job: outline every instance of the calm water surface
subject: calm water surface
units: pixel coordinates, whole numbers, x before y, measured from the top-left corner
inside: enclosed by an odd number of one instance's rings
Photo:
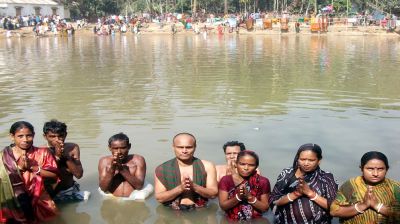
[[[80,144],[82,161],[85,169],[84,177],[80,180],[81,188],[93,192],[88,202],[61,206],[62,212],[61,217],[53,223],[220,223],[224,216],[216,201],[212,201],[210,208],[191,213],[177,214],[159,205],[152,196],[144,202],[119,202],[111,200],[104,201],[98,193],[97,161],[100,157],[108,154],[107,141],[110,136],[121,131],[129,135],[133,144],[132,152],[143,155],[147,162],[147,181],[153,182],[153,171],[157,165],[173,157],[170,140],[174,134],[184,131],[193,133],[198,139],[197,157],[220,164],[224,162],[222,146],[228,140],[242,140],[249,149],[255,150],[261,157],[260,171],[274,183],[280,171],[291,164],[297,148],[304,143],[312,142],[322,145],[324,158],[321,165],[323,169],[333,172],[339,183],[359,174],[359,160],[365,151],[380,150],[389,157],[391,167],[388,176],[399,181],[400,173],[400,70],[400,39],[396,37],[270,36],[195,36],[144,35],[137,37],[132,36],[23,39],[0,40],[0,142],[2,147],[9,144],[8,131],[12,123],[19,120],[29,120],[36,128],[35,146],[44,144],[41,129],[44,122],[52,118],[56,118],[67,123],[69,132],[68,140]]]

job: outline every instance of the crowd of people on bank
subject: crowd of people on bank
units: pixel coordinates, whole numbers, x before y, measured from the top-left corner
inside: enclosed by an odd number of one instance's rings
[[[93,27],[93,33],[97,35],[114,35],[117,33],[122,33],[131,32],[135,34],[140,34],[142,29],[152,26],[158,26],[160,30],[168,24],[172,34],[182,31],[192,31],[197,34],[201,33],[206,34],[211,30],[218,34],[239,32],[241,26],[249,31],[270,29],[274,26],[279,26],[283,32],[289,31],[289,22],[294,23],[294,30],[299,33],[303,25],[307,24],[311,26],[311,32],[315,31],[312,26],[318,26],[318,31],[326,32],[328,26],[340,24],[349,26],[355,26],[378,25],[390,32],[395,30],[399,22],[396,16],[392,15],[388,15],[382,19],[378,20],[372,18],[371,15],[360,14],[355,17],[341,17],[335,18],[327,14],[307,15],[292,15],[286,12],[279,13],[271,12],[234,13],[223,15],[208,14],[204,11],[194,17],[186,14],[174,13],[153,14],[145,13],[134,15],[114,15],[99,17]],[[18,29],[22,27],[31,27],[36,36],[46,36],[51,35],[68,36],[72,36],[75,31],[88,26],[88,21],[85,19],[78,19],[73,22],[69,22],[57,15],[49,16],[31,16],[0,17],[0,26],[6,30],[7,37],[12,36],[12,30]]]
[[[388,157],[378,151],[371,151],[364,154],[360,163],[361,175],[348,180],[339,187],[334,175],[319,168],[322,161],[322,150],[320,146],[312,143],[301,145],[294,157],[293,163],[279,174],[275,185],[271,190],[270,181],[259,170],[260,159],[256,152],[247,149],[242,142],[230,141],[223,145],[226,164],[216,166],[211,162],[194,157],[197,145],[195,136],[189,133],[178,133],[172,138],[173,158],[157,166],[154,173],[154,186],[146,181],[146,163],[144,157],[135,153],[130,153],[131,143],[128,136],[123,133],[117,133],[109,138],[108,143],[110,155],[100,158],[98,165],[99,183],[99,191],[101,195],[133,200],[147,198],[153,191],[157,201],[174,210],[189,211],[207,206],[209,200],[217,197],[221,208],[225,213],[228,220],[242,221],[256,219],[266,219],[262,214],[271,209],[275,217],[275,223],[331,223],[332,217],[339,217],[341,223],[357,224],[384,223],[400,223],[400,183],[386,177],[389,167]],[[50,120],[43,125],[43,136],[48,144],[38,147],[34,146],[35,129],[29,122],[19,121],[12,124],[9,133],[11,144],[0,151],[0,223],[39,223],[53,218],[59,214],[57,203],[88,200],[90,192],[82,191],[75,179],[81,179],[83,175],[79,144],[66,142],[67,128],[65,123],[55,120]]]
[[[114,15],[98,18],[97,24],[93,27],[93,32],[98,35],[114,35],[117,33],[125,33],[129,31],[139,35],[142,28],[148,28],[151,22],[161,29],[169,24],[171,33],[174,34],[180,31],[193,31],[195,34],[206,33],[214,29],[215,33],[219,34],[236,32],[238,34],[241,27],[249,31],[258,30],[273,29],[273,24],[275,27],[279,26],[281,30],[287,32],[289,29],[289,22],[294,23],[294,29],[298,34],[302,26],[307,25],[311,25],[311,32],[313,32],[312,26],[318,25],[318,31],[327,32],[327,27],[334,25],[359,26],[372,25],[378,25],[390,32],[397,28],[397,16],[389,15],[380,20],[374,20],[371,16],[361,15],[354,18],[340,17],[335,18],[327,14],[307,15],[309,16],[299,15],[291,15],[285,12],[281,14],[270,12],[236,13],[221,15],[207,14],[203,12],[194,17],[189,15],[176,13],[167,13],[154,15],[146,14],[128,16],[118,15]]]
[[[74,34],[75,28],[72,23],[68,22],[62,18],[58,15],[48,16],[40,16],[42,15],[35,16],[31,15],[29,16],[5,17],[0,17],[0,26],[7,31],[6,36],[12,36],[11,31],[24,27],[32,27],[33,33],[37,36],[45,36],[49,34],[56,35],[61,35],[70,36]],[[86,24],[86,20],[77,20],[76,23],[78,29],[82,27]]]

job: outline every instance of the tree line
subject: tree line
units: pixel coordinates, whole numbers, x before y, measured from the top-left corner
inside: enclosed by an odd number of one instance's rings
[[[72,18],[82,18],[93,19],[114,14],[119,15],[132,15],[136,13],[162,14],[167,13],[186,13],[193,16],[209,13],[220,15],[231,13],[273,12],[280,13],[286,12],[298,14],[309,15],[318,12],[328,5],[332,5],[336,15],[345,15],[377,11],[386,14],[394,14],[398,15],[400,12],[400,0],[301,0],[59,0],[70,10]]]

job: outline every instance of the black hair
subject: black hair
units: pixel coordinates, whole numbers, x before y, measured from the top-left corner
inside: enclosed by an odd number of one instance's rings
[[[236,163],[238,163],[241,157],[246,156],[244,155],[249,155],[253,157],[256,161],[256,168],[258,168],[259,164],[259,158],[257,154],[253,151],[249,150],[244,150],[240,152],[239,153],[237,157]]]
[[[320,146],[316,144],[311,143],[307,143],[300,146],[297,152],[293,162],[293,168],[296,169],[297,169],[299,156],[300,156],[301,152],[310,150],[310,151],[314,152],[317,156],[318,160],[321,160],[322,158],[322,150]]]
[[[240,147],[240,151],[242,151],[246,150],[246,148],[244,144],[244,143],[236,141],[230,141],[226,142],[223,146],[224,153],[226,153],[226,149],[227,147],[238,146]]]
[[[368,162],[369,161],[373,159],[377,159],[383,161],[385,165],[387,170],[389,169],[389,163],[387,158],[386,155],[380,152],[376,151],[371,151],[366,153],[362,156],[361,161],[360,168],[363,169],[364,167]]]
[[[114,135],[110,137],[108,141],[108,145],[111,146],[111,143],[115,141],[125,141],[128,145],[130,144],[129,137],[125,134],[121,132],[119,133]]]
[[[67,134],[67,126],[66,124],[55,119],[53,119],[44,123],[43,129],[43,133],[46,134],[50,132],[52,132],[58,134]]]
[[[34,134],[35,134],[33,125],[28,122],[24,121],[19,121],[12,124],[12,125],[9,132],[10,134],[15,135],[15,133],[19,130],[23,128],[27,128]]]
[[[172,142],[174,146],[174,143],[175,139],[181,135],[187,135],[193,138],[194,142],[194,147],[196,147],[196,142],[197,142],[195,137],[193,137],[195,136],[191,134],[186,132],[181,132],[183,133],[179,133],[174,136]]]

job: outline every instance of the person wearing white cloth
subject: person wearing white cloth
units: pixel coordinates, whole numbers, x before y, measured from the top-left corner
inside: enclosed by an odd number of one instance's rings
[[[112,155],[102,157],[99,161],[98,167],[99,177],[99,190],[105,193],[109,193],[117,197],[132,197],[131,194],[136,190],[142,190],[144,183],[146,171],[146,163],[144,158],[137,154],[128,154],[131,147],[128,136],[123,133],[119,133],[110,137],[108,143],[109,149]]]

